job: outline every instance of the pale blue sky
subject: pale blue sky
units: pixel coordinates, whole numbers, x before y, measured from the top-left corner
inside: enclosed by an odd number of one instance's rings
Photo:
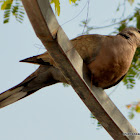
[[[101,130],[96,130],[96,125],[90,117],[90,113],[89,111],[71,87],[65,88],[60,84],[44,88],[29,97],[28,97],[0,110],[0,139],[3,140],[69,140],[103,140],[110,140],[112,139],[108,133],[102,128]],[[0,39],[1,43],[0,48],[1,52],[0,59],[1,68],[0,73],[0,93],[8,89],[22,81],[24,79],[37,68],[37,66],[23,63],[19,63],[19,60],[23,59],[30,56],[36,55],[40,53],[45,51],[42,44],[36,36],[26,15],[23,24],[18,23],[12,18],[9,24],[2,25],[2,13],[0,13],[1,20],[0,27]],[[98,0],[90,0],[89,16],[91,19],[90,25],[99,26],[107,25],[110,23],[110,19],[113,17],[120,16],[115,11],[118,4],[118,0],[108,0],[104,1]],[[128,118],[128,112],[125,105],[137,100],[140,99],[139,88],[140,81],[137,81],[136,87],[132,90],[127,90],[121,83],[115,92],[110,96],[113,101],[123,114]],[[71,19],[78,14],[85,4],[87,0],[83,0],[77,8],[70,6],[67,1],[61,4],[61,14],[59,18],[60,25]],[[83,31],[79,26],[80,21],[86,18],[87,11],[86,13],[87,7],[76,19],[75,19],[68,23],[63,26],[63,28],[70,39],[75,37]],[[108,34],[113,31],[113,27],[104,29],[94,30],[90,33]],[[140,115],[136,115],[136,117],[129,122],[139,131],[140,131],[139,121]],[[127,14],[131,13],[130,5],[127,5],[126,11]],[[109,94],[114,88],[106,91]]]

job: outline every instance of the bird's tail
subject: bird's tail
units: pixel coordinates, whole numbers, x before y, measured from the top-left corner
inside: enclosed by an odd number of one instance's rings
[[[60,70],[53,66],[48,63],[49,64],[43,65],[42,65],[33,73],[22,82],[16,86],[0,94],[0,108],[4,107],[17,101],[28,96],[29,95],[42,88],[46,86],[48,86],[56,83],[61,82],[67,83],[65,79]]]
[[[28,78],[16,86],[0,94],[0,108],[2,108],[19,100],[29,95],[30,93],[31,95],[31,91],[29,90],[25,91],[27,90],[24,90],[27,85],[28,87],[28,84],[35,78],[31,76],[28,77]]]

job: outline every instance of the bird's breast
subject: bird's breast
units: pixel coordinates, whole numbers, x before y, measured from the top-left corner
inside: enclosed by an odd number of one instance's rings
[[[93,60],[89,65],[88,63],[88,67],[92,74],[92,83],[96,86],[104,88],[109,87],[112,85],[115,85],[127,72],[131,64],[131,62],[133,58],[134,52],[133,52],[129,50],[125,51],[120,49],[121,50],[113,49],[113,47],[111,51],[111,49],[102,49],[99,54],[96,58],[94,62]]]

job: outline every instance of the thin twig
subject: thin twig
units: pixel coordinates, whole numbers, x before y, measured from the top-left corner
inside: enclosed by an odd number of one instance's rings
[[[113,26],[122,22],[125,20],[129,19],[130,18],[134,16],[128,16],[128,17],[122,20],[112,24],[104,26],[98,27],[93,27],[93,29],[97,29],[106,28],[112,26]]]
[[[83,11],[88,3],[88,0],[82,9],[76,16],[62,24],[61,25],[61,26],[65,25],[65,24],[70,22],[79,16]]]
[[[116,91],[120,84],[119,84],[107,95],[110,96]]]
[[[87,13],[86,19],[84,27],[82,34],[84,34],[85,28],[87,26],[88,18],[89,10],[89,6],[90,0],[88,0]]]

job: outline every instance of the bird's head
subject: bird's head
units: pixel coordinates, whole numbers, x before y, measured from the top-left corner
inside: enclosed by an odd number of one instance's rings
[[[124,36],[126,39],[131,40],[129,41],[133,43],[136,44],[137,47],[140,47],[140,30],[136,28],[132,27],[127,27],[129,28],[126,28],[119,33],[119,34]]]

